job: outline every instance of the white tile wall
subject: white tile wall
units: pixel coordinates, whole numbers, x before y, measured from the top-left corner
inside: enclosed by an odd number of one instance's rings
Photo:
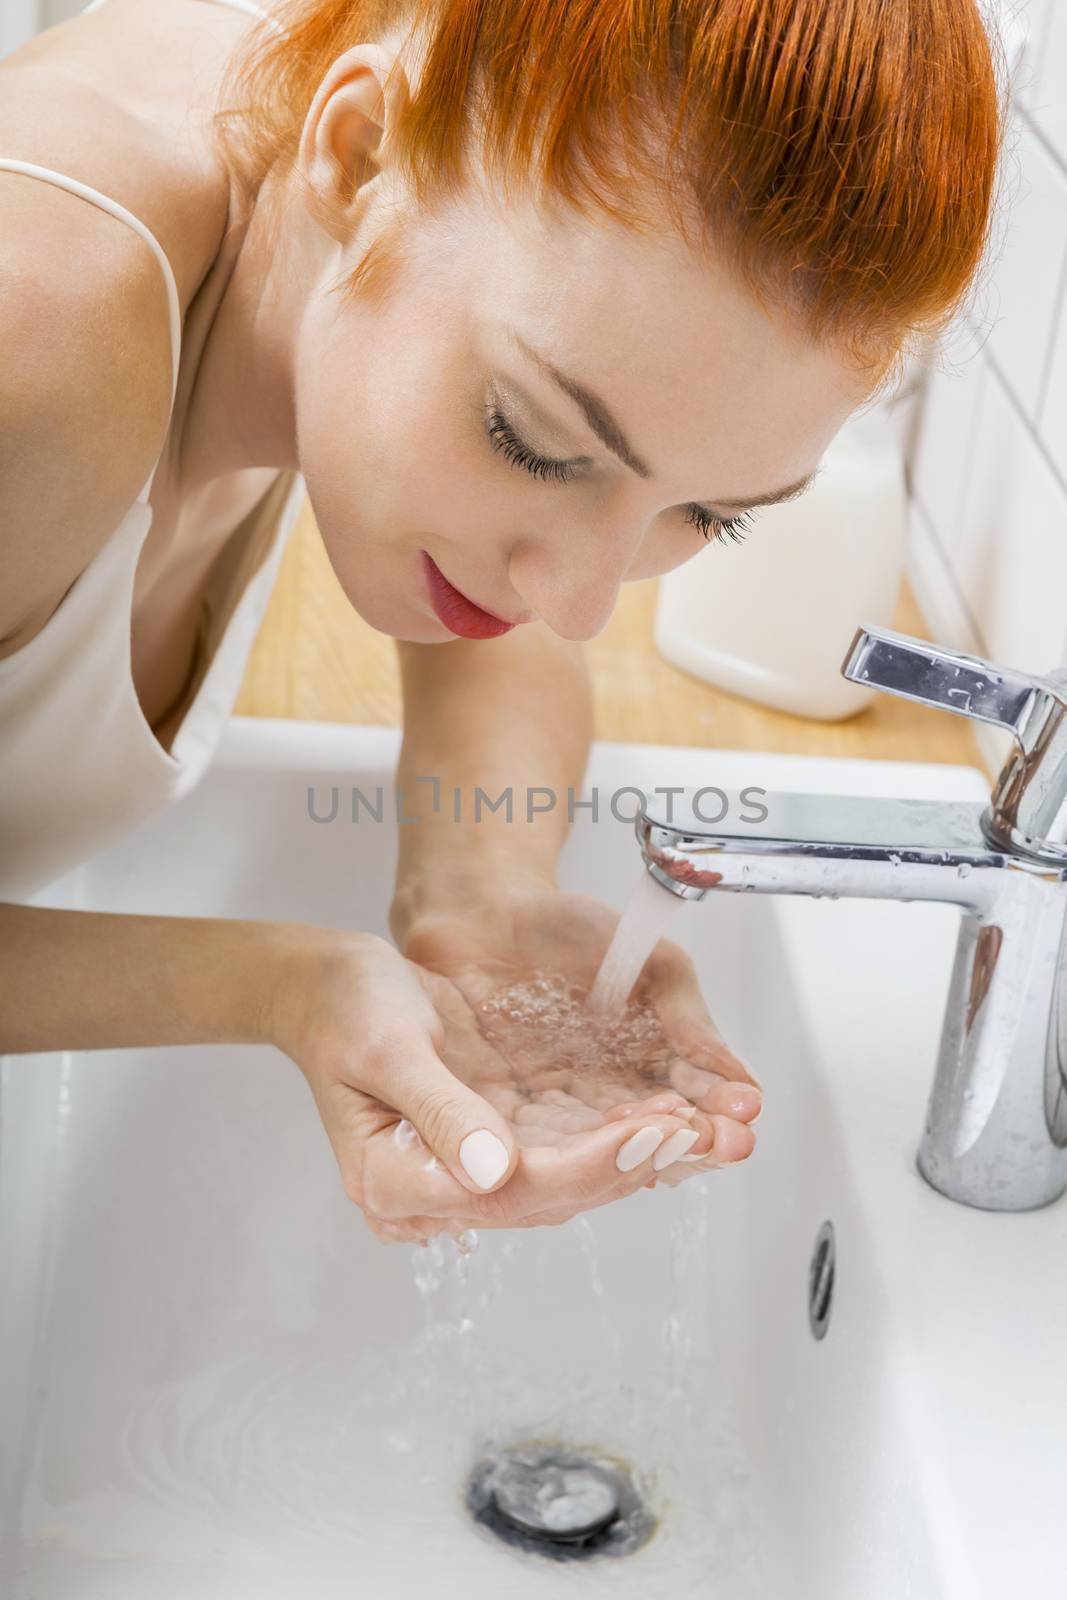
[[[977,338],[960,338],[968,331],[965,324],[954,330],[956,337],[946,342],[937,354],[939,364],[927,375],[920,424],[913,448],[910,486],[934,529],[943,554],[952,554],[961,528],[964,493],[981,402],[989,367]]]
[[[34,35],[39,26],[39,17],[36,0],[0,0],[0,59],[18,48]]]
[[[1040,93],[1040,80],[1045,54],[1045,46],[1052,10],[1061,0],[1021,0],[1015,0],[1011,12],[1016,19],[1021,39],[1021,56],[1016,69],[1015,93],[1018,103],[1029,108]]]
[[[1028,30],[1015,63],[1013,115],[1001,192],[1002,217],[995,226],[974,328],[962,319],[929,366],[910,456],[908,477],[914,504],[909,530],[909,575],[935,639],[1038,673],[1067,663],[1067,0],[1009,0],[1012,12]],[[1000,735],[991,735],[987,754],[1004,752]]]
[[[1067,4],[1062,0],[1046,0],[1048,13],[1041,41],[1039,67],[1028,108],[1034,121],[1062,162],[1067,163],[1067,94],[1064,87],[1067,82]]]
[[[988,373],[979,407],[956,544],[948,556],[966,605],[994,659],[1040,673],[1060,663],[1067,626],[1067,494],[1040,447],[1023,412],[996,370]]]
[[[1064,264],[1067,259],[1067,216],[1063,170],[1020,114],[1013,124],[1005,159],[1005,171],[1010,175],[999,202],[1005,209],[998,219],[999,255],[990,279],[983,314],[991,318],[989,350],[1032,419],[1036,420],[1046,375],[1050,333],[1059,297]]]
[[[1060,298],[1057,321],[1050,347],[1050,375],[1043,406],[1039,416],[1039,435],[1060,477],[1067,483],[1067,286]]]

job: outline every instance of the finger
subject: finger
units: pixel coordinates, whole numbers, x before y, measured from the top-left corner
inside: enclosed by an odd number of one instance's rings
[[[655,1175],[658,1182],[673,1187],[698,1174],[740,1164],[749,1157],[755,1145],[755,1136],[745,1124],[735,1122],[729,1118],[715,1116],[710,1119],[711,1127],[708,1134],[668,1164],[664,1164]],[[664,1159],[665,1146],[659,1156]]]
[[[366,1142],[364,1161],[364,1188],[379,1219],[406,1219],[414,1214],[458,1220],[468,1227],[516,1227],[536,1224],[541,1218],[558,1221],[626,1196],[644,1185],[652,1175],[651,1158],[660,1145],[679,1132],[692,1133],[686,1120],[663,1115],[648,1119],[635,1129],[632,1120],[622,1119],[586,1133],[570,1136],[563,1145],[523,1148],[508,1183],[481,1195],[464,1189],[426,1147],[400,1143],[390,1134],[378,1133]]]
[[[523,1148],[516,1171],[506,1186],[484,1196],[464,1195],[462,1214],[470,1228],[518,1227],[561,1222],[576,1214],[619,1199],[641,1188],[650,1178],[652,1151],[673,1134],[688,1129],[686,1122],[664,1116],[652,1118],[638,1128],[626,1120],[569,1138],[565,1146]],[[640,1134],[637,1146],[631,1143]]]
[[[661,940],[650,959],[646,977],[646,995],[658,1014],[666,1038],[677,1052],[695,1065],[735,1082],[751,1084],[758,1090],[761,1086],[754,1072],[726,1043],[708,1012],[692,962],[684,950],[669,941]]]
[[[692,1133],[686,1121],[667,1114],[643,1118],[637,1127],[631,1119],[620,1119],[584,1134],[572,1136],[565,1147],[524,1149],[522,1162],[527,1184],[512,1197],[509,1187],[491,1198],[507,1210],[512,1199],[526,1218],[544,1213],[571,1215],[620,1199],[644,1186],[652,1174],[652,1160],[656,1151],[679,1135],[692,1145]]]
[[[714,1115],[709,1118],[712,1125],[713,1135],[711,1147],[705,1150],[701,1144],[694,1145],[693,1150],[679,1158],[683,1163],[693,1166],[719,1166],[735,1164],[746,1160],[755,1147],[756,1137],[748,1125],[720,1115]]]
[[[666,1141],[653,1156],[653,1173],[659,1178],[736,1163],[747,1159],[755,1144],[755,1136],[745,1124],[717,1115],[708,1116],[699,1112],[689,1125],[694,1138],[687,1143],[677,1138]]]
[[[645,1099],[627,1100],[615,1104],[610,1110],[603,1113],[605,1120],[614,1120],[657,1112],[663,1112],[681,1117],[691,1121],[696,1113],[696,1107],[688,1102],[685,1096],[676,1090],[664,1090]]]
[[[716,1170],[710,1163],[700,1164],[687,1164],[680,1162],[674,1162],[673,1166],[656,1175],[656,1185],[672,1188],[676,1188],[681,1184],[698,1177],[704,1173]]]
[[[763,1101],[762,1093],[753,1085],[732,1081],[715,1072],[708,1071],[678,1057],[670,1066],[668,1075],[672,1084],[680,1094],[684,1094],[703,1111],[734,1117],[738,1121],[752,1122],[761,1114]]]
[[[426,1032],[415,1026],[386,1035],[361,1063],[360,1081],[371,1093],[410,1122],[437,1159],[463,1188],[480,1194],[491,1191],[507,1181],[516,1163],[517,1147],[509,1122],[484,1098],[453,1074],[441,1059]],[[390,1215],[389,1209],[375,1206],[380,1215]]]

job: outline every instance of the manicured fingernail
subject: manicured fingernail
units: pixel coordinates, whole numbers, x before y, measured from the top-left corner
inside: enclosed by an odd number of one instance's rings
[[[690,1105],[683,1107],[675,1108],[670,1114],[686,1120],[691,1120],[696,1115],[697,1107]]]
[[[700,1136],[698,1130],[682,1129],[670,1136],[657,1151],[653,1159],[653,1169],[657,1172],[661,1171],[687,1152]]]
[[[507,1169],[509,1162],[508,1149],[497,1136],[487,1129],[479,1129],[466,1136],[459,1147],[460,1161],[468,1176],[484,1190],[494,1186]]]
[[[665,1136],[664,1131],[649,1125],[638,1131],[619,1148],[616,1158],[617,1169],[624,1172],[633,1170],[659,1147]]]

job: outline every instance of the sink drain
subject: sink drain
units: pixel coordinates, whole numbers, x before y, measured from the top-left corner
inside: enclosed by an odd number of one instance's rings
[[[618,1462],[548,1446],[535,1445],[507,1451],[483,1460],[474,1469],[468,1482],[467,1506],[476,1520],[506,1542],[559,1561],[579,1559],[599,1554],[622,1556],[646,1542],[656,1528],[656,1519],[646,1510],[625,1468]]]

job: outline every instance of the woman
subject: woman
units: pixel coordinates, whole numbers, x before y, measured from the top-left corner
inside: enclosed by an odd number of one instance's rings
[[[5,779],[0,805],[0,1051],[268,1039],[306,1073],[350,1193],[382,1238],[424,1238],[441,1228],[554,1222],[639,1188],[747,1157],[761,1094],[711,1022],[684,952],[661,941],[641,980],[669,1041],[689,1066],[659,1095],[610,1105],[590,1088],[595,1125],[565,1137],[545,1106],[525,1106],[475,1029],[469,1005],[501,978],[553,966],[588,984],[617,921],[609,907],[557,891],[554,868],[567,823],[559,808],[520,830],[493,816],[467,829],[434,812],[419,773],[458,787],[580,786],[591,730],[581,647],[609,618],[620,583],[673,569],[756,507],[800,493],[844,420],[898,375],[912,347],[950,322],[975,278],[986,241],[1003,121],[993,53],[974,0],[692,0],[414,0],[295,0],[266,14],[246,0],[99,0],[0,64],[0,450],[0,741]],[[338,577],[357,612],[398,641],[406,717],[398,780],[423,825],[402,830],[390,944],[370,936],[288,925],[79,914],[18,903],[108,838],[190,787],[211,756],[304,485]]]

